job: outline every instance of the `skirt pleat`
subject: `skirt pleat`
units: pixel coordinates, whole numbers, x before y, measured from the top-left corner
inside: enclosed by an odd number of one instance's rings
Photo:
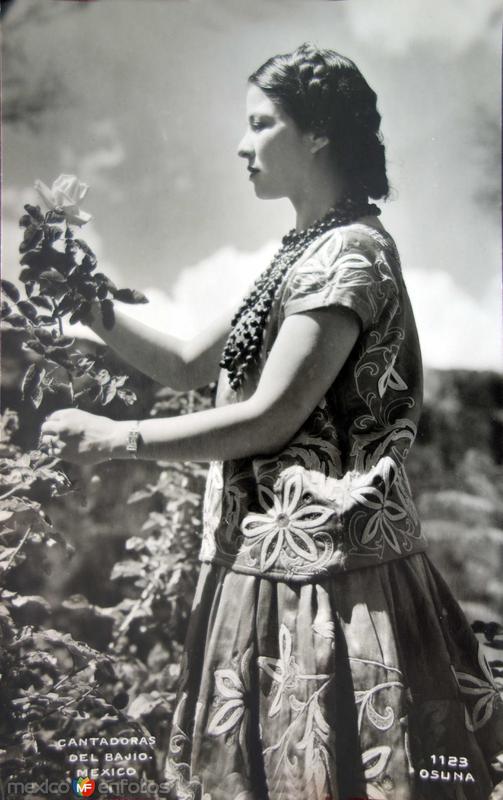
[[[452,800],[488,800],[494,780],[490,765],[503,750],[503,703],[477,640],[445,582],[424,553],[420,553],[373,567],[341,573],[319,582],[300,585],[241,574],[215,564],[202,564],[188,629],[165,774],[173,800]]]

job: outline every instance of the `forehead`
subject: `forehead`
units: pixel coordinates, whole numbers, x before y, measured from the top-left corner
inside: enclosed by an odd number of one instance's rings
[[[246,104],[246,110],[249,117],[256,115],[265,115],[280,118],[284,117],[281,107],[277,104],[264,92],[254,84],[250,84],[247,91]]]

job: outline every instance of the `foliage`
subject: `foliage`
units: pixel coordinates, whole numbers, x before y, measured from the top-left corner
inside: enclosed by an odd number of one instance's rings
[[[114,706],[116,678],[111,655],[96,650],[66,633],[40,625],[51,616],[51,609],[45,598],[8,589],[10,576],[23,568],[23,562],[36,560],[39,569],[50,571],[49,551],[55,547],[63,548],[69,558],[72,552],[63,535],[53,529],[52,521],[44,510],[46,500],[71,490],[71,483],[56,462],[39,451],[24,453],[12,442],[18,426],[17,414],[8,410],[1,417],[0,484],[0,519],[4,525],[1,535],[2,547],[0,558],[1,589],[0,622],[0,672],[4,677],[0,690],[0,702],[3,712],[0,722],[0,773],[5,780],[10,779],[41,782],[46,779],[60,779],[65,768],[63,752],[54,747],[54,740],[62,736],[83,735],[86,731],[107,730],[118,727],[134,731],[141,727]]]
[[[22,298],[17,287],[8,281],[1,280],[2,290],[10,302],[2,300],[0,319],[11,327],[24,332],[27,336],[24,347],[43,358],[43,365],[36,363],[31,364],[23,380],[23,397],[30,397],[36,407],[40,406],[45,393],[63,389],[67,392],[70,404],[84,394],[93,402],[108,405],[116,396],[129,406],[134,402],[137,396],[126,387],[127,375],[113,375],[104,367],[103,356],[89,357],[75,348],[75,340],[62,334],[62,318],[68,314],[70,323],[84,320],[91,311],[93,304],[100,309],[104,326],[110,329],[114,323],[113,299],[129,303],[143,303],[147,300],[140,292],[128,289],[119,289],[102,273],[96,272],[97,262],[96,256],[84,240],[75,238],[71,227],[65,221],[64,214],[52,209],[44,215],[38,206],[25,205],[26,214],[21,217],[20,224],[24,229],[24,237],[20,246],[22,270],[20,274],[26,297]],[[73,379],[85,377],[85,387],[75,393]]]
[[[50,572],[56,560],[51,556],[56,547],[69,559],[73,552],[65,532],[56,531],[47,508],[75,488],[60,462],[35,448],[25,453],[17,443],[19,416],[9,409],[3,414],[0,456],[1,585],[0,632],[2,646],[0,669],[3,679],[0,701],[5,711],[0,722],[0,776],[5,780],[40,781],[61,778],[68,769],[68,753],[55,745],[57,740],[96,736],[157,737],[159,759],[164,748],[172,710],[182,644],[195,581],[199,514],[204,470],[196,465],[159,464],[157,479],[130,498],[130,502],[152,502],[140,536],[128,539],[124,561],[117,563],[110,578],[120,586],[124,596],[113,607],[101,608],[82,596],[71,596],[56,608],[43,596],[25,593],[31,570]],[[38,409],[45,395],[64,388],[72,405],[85,396],[87,403],[106,407],[116,395],[128,406],[136,400],[134,393],[124,385],[129,378],[106,369],[100,356],[91,358],[76,347],[74,340],[62,334],[62,316],[70,314],[70,322],[85,318],[91,302],[100,307],[104,325],[113,326],[113,301],[144,302],[142,294],[117,287],[97,269],[96,257],[84,241],[76,238],[57,210],[43,215],[38,207],[28,206],[20,224],[26,230],[20,247],[25,298],[14,284],[3,280],[2,322],[25,338],[25,348],[32,361],[22,381],[22,396]],[[209,404],[208,398],[163,392],[152,414],[180,413]],[[100,649],[85,641],[86,624],[97,621],[108,623],[108,639]],[[156,777],[156,761],[138,765],[138,774]],[[100,769],[105,764],[103,748],[96,748]],[[127,759],[129,747],[123,747],[119,755]]]

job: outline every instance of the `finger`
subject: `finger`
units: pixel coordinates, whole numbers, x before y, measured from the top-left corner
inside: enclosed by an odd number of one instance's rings
[[[55,447],[59,443],[59,440],[55,434],[44,433],[44,434],[40,436],[39,441],[39,448],[47,452]]]
[[[57,435],[62,427],[56,422],[52,421],[45,421],[41,427],[41,435],[45,435],[50,434]]]

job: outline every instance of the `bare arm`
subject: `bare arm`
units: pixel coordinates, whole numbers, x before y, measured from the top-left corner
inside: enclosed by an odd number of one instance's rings
[[[208,461],[235,459],[278,451],[290,440],[324,396],[345,362],[358,337],[361,323],[355,313],[339,306],[290,315],[283,323],[263,371],[259,385],[251,398],[242,402],[174,418],[141,420],[139,426],[142,442],[139,455],[143,459]],[[63,409],[50,415],[41,428],[48,443],[56,439],[55,447],[63,459],[84,463],[94,463],[111,458],[130,458],[126,449],[127,435],[131,428],[131,422],[115,421],[75,409]]]
[[[202,387],[217,379],[219,368],[218,364],[229,331],[233,311],[229,310],[219,319],[191,340],[185,341],[169,334],[154,329],[131,317],[118,304],[117,303],[114,307],[115,319],[113,328],[109,331],[103,326],[99,309],[95,305],[87,319],[88,325],[127,362],[159,383],[181,391]]]
[[[291,315],[284,322],[266,364],[257,390],[249,400],[177,418],[141,421],[139,428],[142,439],[140,457],[150,459],[191,460],[201,461],[234,459],[277,451],[287,444],[321,400],[343,366],[357,339],[360,328],[359,320],[353,312],[341,307],[334,307]],[[115,439],[110,456],[122,458],[126,457],[125,440],[131,424],[119,422],[116,426]]]

